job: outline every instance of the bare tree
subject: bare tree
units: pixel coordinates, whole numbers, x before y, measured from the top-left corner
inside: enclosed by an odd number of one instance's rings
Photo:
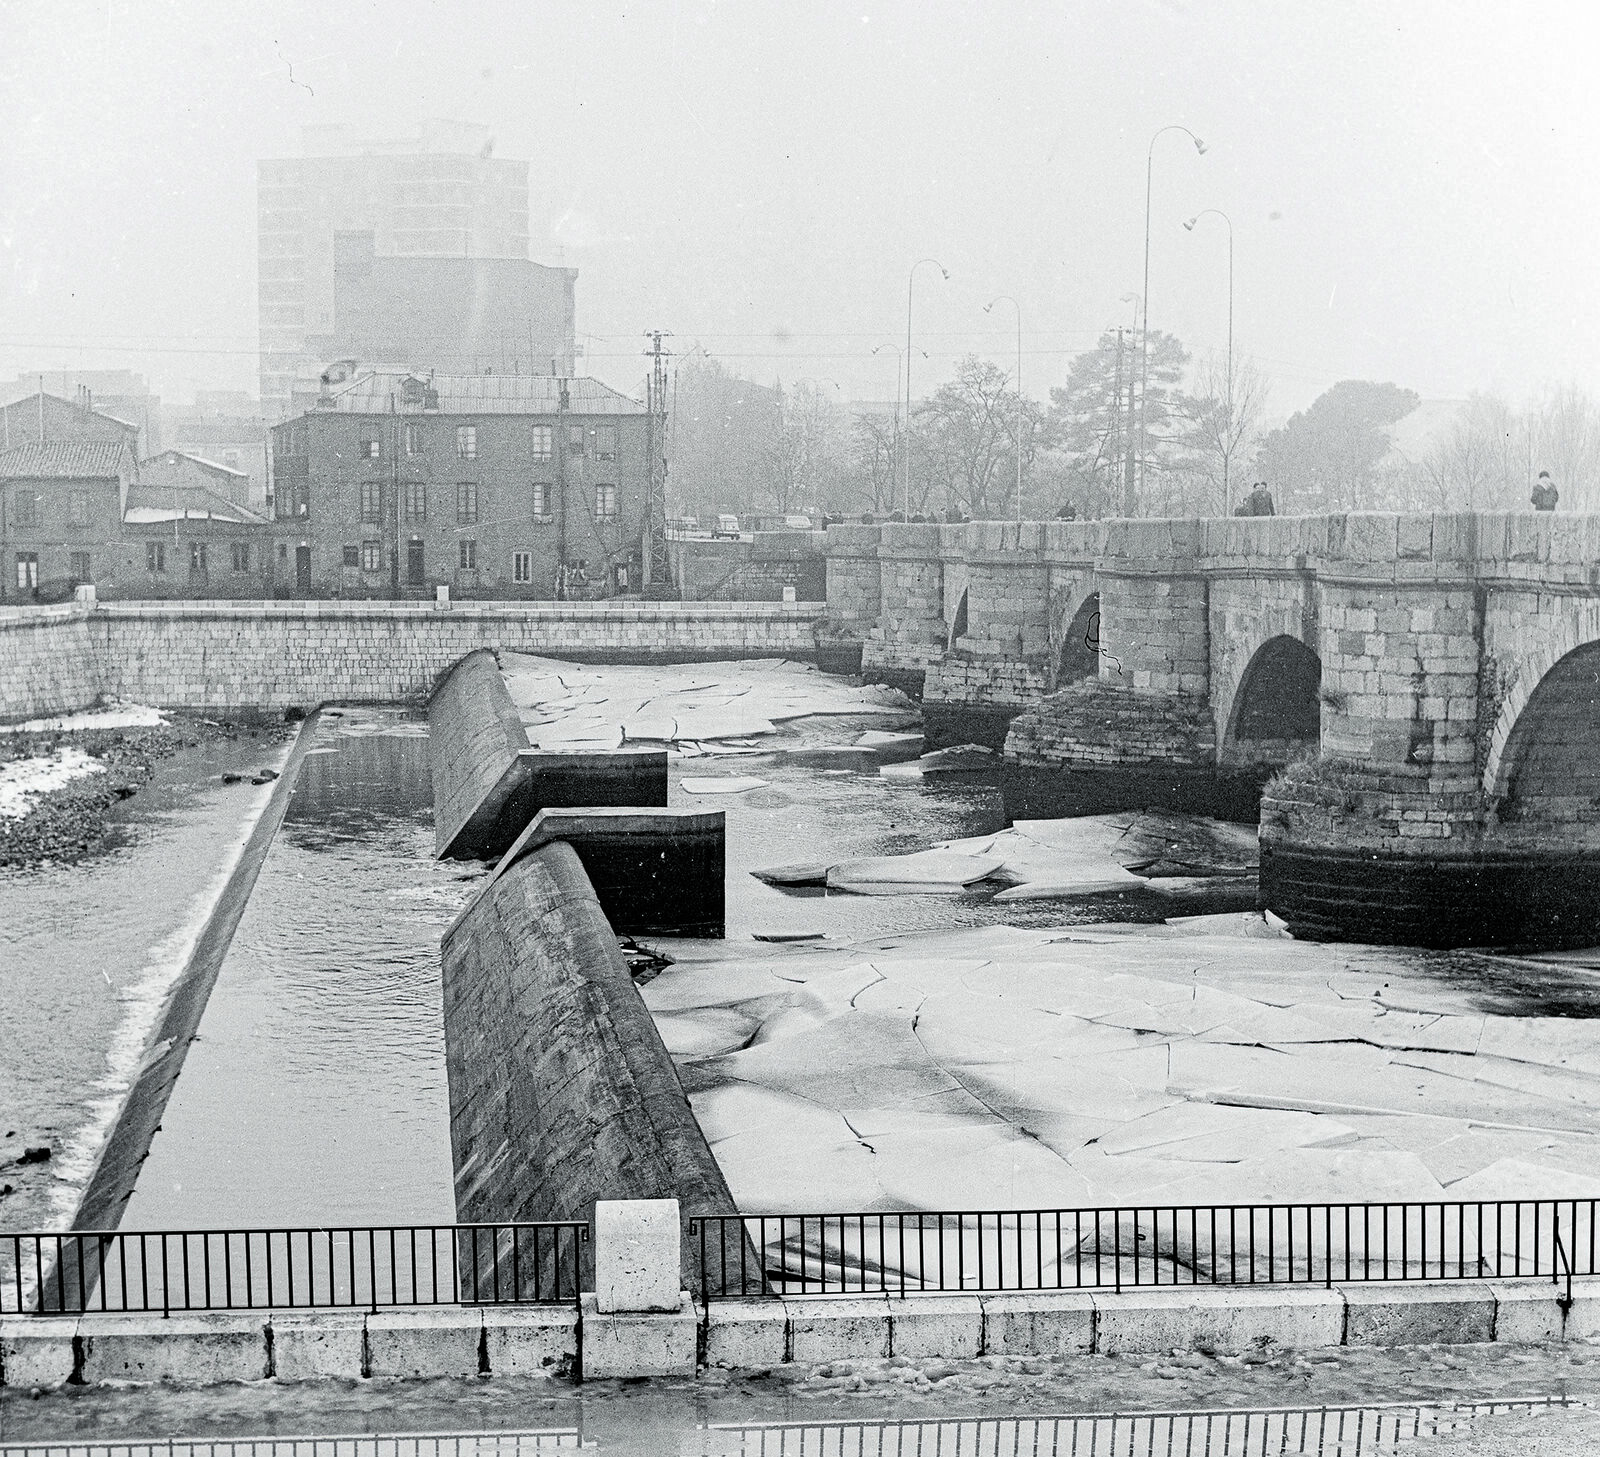
[[[901,474],[902,437],[897,413],[859,411],[853,415],[851,428],[852,452],[851,486],[858,502],[875,513],[886,513],[893,510]]]
[[[1212,356],[1197,368],[1191,393],[1178,399],[1178,408],[1188,425],[1187,440],[1205,507],[1227,514],[1243,491],[1239,470],[1252,453],[1271,386],[1268,377],[1248,358],[1235,360],[1231,382],[1225,360]]]
[[[1593,399],[1578,385],[1569,383],[1553,390],[1531,407],[1527,424],[1528,474],[1544,469],[1550,470],[1561,492],[1561,508],[1586,512],[1600,506],[1600,410]]]
[[[1010,497],[1014,489],[1018,400],[1009,375],[992,363],[970,355],[960,362],[955,378],[915,408],[913,438],[913,481],[921,484],[912,509],[926,512],[932,497],[937,497],[943,508],[962,507],[976,517],[1009,517],[1014,509]],[[1026,476],[1042,411],[1034,402],[1021,401],[1023,470]]]
[[[831,503],[843,473],[847,439],[844,417],[817,383],[802,380],[786,390],[780,389],[777,427],[765,451],[770,467],[761,474],[768,487],[772,506],[780,514],[821,508]]]

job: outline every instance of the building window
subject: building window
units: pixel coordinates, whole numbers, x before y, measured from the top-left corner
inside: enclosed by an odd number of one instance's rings
[[[551,515],[551,488],[549,484],[544,482],[537,482],[532,484],[532,514],[536,517],[545,517]]]
[[[617,489],[615,485],[601,485],[595,486],[595,515],[597,520],[608,520],[615,519],[617,515]]]
[[[348,544],[342,547],[342,563],[345,568],[356,569],[360,564],[360,549],[358,545]]]
[[[581,456],[585,453],[586,443],[586,434],[585,427],[579,424],[574,424],[568,426],[568,453],[575,456]]]
[[[360,456],[365,459],[379,459],[381,453],[379,440],[375,438],[366,438],[361,441]]]
[[[464,570],[476,570],[476,550],[477,542],[473,539],[462,539],[458,544],[459,569]]]
[[[362,523],[380,523],[382,519],[382,487],[380,482],[361,482],[360,491],[360,519]]]
[[[207,547],[205,542],[196,541],[190,543],[190,572],[192,576],[204,576],[207,570]]]
[[[405,424],[405,451],[408,456],[417,456],[423,452],[423,428],[420,423],[414,423]]]
[[[403,484],[403,510],[406,517],[419,520],[426,517],[426,487],[424,483],[412,482]]]
[[[532,429],[532,454],[534,460],[550,460],[553,454],[553,428],[548,425],[534,425]]]
[[[617,443],[617,428],[613,425],[600,425],[594,429],[594,454],[598,460],[612,460],[616,459]]]
[[[478,519],[478,486],[473,483],[460,483],[457,487],[457,521],[464,524],[475,523]]]
[[[529,551],[513,551],[513,580],[515,585],[530,585],[532,581],[532,568],[533,554]]]
[[[163,574],[167,571],[165,547],[164,543],[150,542],[147,545],[147,571],[153,574]]]
[[[32,491],[27,489],[17,492],[13,499],[13,525],[20,527],[38,527],[41,523],[41,513],[39,507],[39,497]]]
[[[19,589],[28,590],[38,588],[38,553],[18,553],[15,558],[16,576],[16,584]]]
[[[85,551],[75,551],[70,554],[70,572],[72,580],[74,586],[88,583],[92,581],[90,554]]]
[[[75,527],[83,527],[89,525],[90,517],[90,497],[86,491],[71,491],[69,499],[70,524]]]
[[[250,548],[248,543],[240,543],[236,542],[231,545],[232,567],[233,573],[242,574],[248,573],[250,564]]]
[[[477,439],[475,426],[459,426],[456,432],[457,456],[462,459],[477,459]]]
[[[367,540],[362,543],[361,550],[361,565],[363,572],[380,572],[382,564],[381,542],[373,540]]]

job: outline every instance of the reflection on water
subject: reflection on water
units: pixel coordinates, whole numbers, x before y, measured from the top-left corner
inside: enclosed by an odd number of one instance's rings
[[[810,1420],[790,1423],[732,1424],[651,1419],[646,1430],[595,1433],[582,1424],[536,1430],[416,1435],[233,1438],[142,1442],[0,1445],[0,1457],[523,1457],[581,1449],[619,1457],[672,1452],[687,1457],[1176,1457],[1382,1457],[1426,1442],[1431,1450],[1450,1449],[1450,1437],[1492,1431],[1497,1424],[1587,1403],[1555,1398],[1431,1406],[1395,1405],[1114,1414],[1043,1415],[867,1421]]]
[[[268,855],[122,1226],[151,1229],[215,1226],[448,1223],[454,1216],[438,969],[438,940],[472,888],[459,866],[441,866],[432,860],[431,798],[426,728],[401,711],[342,710],[319,717],[283,827]]]

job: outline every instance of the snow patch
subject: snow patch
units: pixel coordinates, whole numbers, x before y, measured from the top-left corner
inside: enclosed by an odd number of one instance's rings
[[[69,747],[58,750],[53,754],[0,763],[0,817],[19,818],[27,814],[41,796],[86,775],[103,772],[106,766],[83,750]]]

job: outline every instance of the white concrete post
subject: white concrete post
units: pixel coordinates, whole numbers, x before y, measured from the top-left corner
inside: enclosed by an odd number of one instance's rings
[[[792,586],[785,586],[783,589],[783,602],[787,604],[792,604],[796,602],[796,589]]]
[[[74,600],[79,605],[93,607],[96,602],[96,587],[93,583],[77,585],[74,589]]]
[[[596,1300],[601,1313],[673,1312],[680,1308],[680,1209],[677,1199],[596,1202],[594,1219]]]
[[[449,585],[441,584],[436,587],[436,599],[435,604],[436,610],[448,610],[451,606]]]
[[[680,1209],[677,1199],[596,1202],[594,1214],[594,1257],[596,1289],[580,1296],[582,1373],[592,1379],[693,1373],[697,1361],[697,1330],[691,1298],[680,1285]]]

